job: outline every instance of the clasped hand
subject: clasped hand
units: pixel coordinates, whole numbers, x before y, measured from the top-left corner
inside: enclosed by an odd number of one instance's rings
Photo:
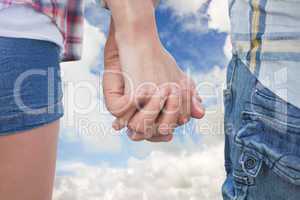
[[[154,142],[167,142],[172,140],[174,129],[179,126],[183,125],[189,121],[191,117],[199,119],[203,117],[205,112],[201,104],[201,98],[198,96],[194,82],[178,67],[175,60],[163,47],[158,39],[148,40],[137,38],[130,39],[123,41],[122,36],[116,34],[113,22],[112,22],[108,39],[105,48],[105,72],[103,78],[105,100],[107,108],[116,118],[113,124],[113,129],[120,130],[126,127],[128,128],[128,136],[134,141],[139,141],[146,140]]]

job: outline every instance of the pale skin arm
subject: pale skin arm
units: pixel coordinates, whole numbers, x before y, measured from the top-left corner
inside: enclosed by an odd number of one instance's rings
[[[138,141],[146,139],[150,141],[168,141],[172,138],[172,134],[175,127],[182,125],[188,122],[191,117],[198,118],[202,118],[204,114],[204,109],[200,104],[201,100],[195,90],[194,82],[185,75],[177,65],[173,57],[165,50],[160,41],[155,21],[154,8],[152,0],[126,0],[122,1],[116,0],[106,0],[107,4],[112,11],[113,22],[105,50],[105,68],[107,72],[104,76],[104,91],[107,107],[117,119],[113,125],[114,128],[118,130],[127,126],[130,131],[129,137],[133,140]],[[118,73],[112,73],[114,71]]]

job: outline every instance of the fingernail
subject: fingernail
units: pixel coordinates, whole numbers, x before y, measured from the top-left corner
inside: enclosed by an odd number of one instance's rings
[[[182,117],[180,121],[181,121],[182,124],[186,124],[188,122],[188,118],[186,117]]]
[[[134,134],[131,130],[127,129],[126,132],[129,137],[130,137]]]
[[[113,128],[118,131],[119,129],[120,131],[120,127],[121,128],[119,123],[116,121],[114,121],[112,125]]]
[[[188,118],[184,118],[183,121],[185,123],[187,123],[189,121]]]

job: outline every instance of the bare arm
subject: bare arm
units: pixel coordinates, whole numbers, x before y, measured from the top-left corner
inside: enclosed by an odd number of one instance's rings
[[[146,44],[153,43],[158,43],[159,39],[155,19],[155,3],[152,2],[158,0],[106,0],[107,5],[112,13],[112,17],[114,22],[115,30],[115,35],[118,42],[122,42],[126,41],[129,43],[137,43],[138,41],[148,43]],[[126,40],[123,39],[126,38]]]

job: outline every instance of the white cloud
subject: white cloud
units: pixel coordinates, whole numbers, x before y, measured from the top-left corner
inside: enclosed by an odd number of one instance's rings
[[[172,10],[172,14],[175,20],[179,21],[182,27],[185,31],[202,32],[208,31],[207,30],[207,21],[208,17],[204,10],[199,11],[203,6],[203,5],[208,3],[208,0],[188,0],[190,1],[182,0],[167,0],[165,1],[161,1],[161,7],[164,9],[170,9]]]
[[[230,28],[229,15],[228,10],[228,0],[212,0],[209,7],[208,14],[209,14],[211,19],[209,22],[209,27],[212,28],[216,29],[222,32],[229,32]]]
[[[57,200],[125,200],[129,199],[140,200],[196,200],[200,199],[207,200],[216,200],[221,199],[220,188],[224,179],[222,151],[224,146],[219,144],[202,152],[198,151],[191,153],[187,153],[183,152],[177,155],[160,152],[154,152],[144,160],[130,159],[127,168],[120,168],[100,167],[90,166],[80,163],[65,165],[62,169],[67,173],[73,176],[58,176],[56,181],[54,199]]]
[[[190,1],[182,0],[167,0],[162,2],[162,8],[168,8],[172,10],[174,15],[177,20],[181,21],[185,30],[192,31],[198,31],[200,32],[206,29],[205,25],[203,21],[207,20],[206,15],[208,14],[209,18],[208,25],[209,28],[216,29],[222,32],[229,32],[230,28],[230,25],[228,11],[228,0],[212,0],[210,3],[207,11],[203,10],[200,13],[200,10],[204,5],[209,3],[209,0],[188,0]],[[207,13],[202,13],[206,11]]]
[[[232,57],[232,44],[230,35],[228,35],[225,42],[224,49],[224,53],[228,60],[230,60]]]
[[[206,114],[204,118],[198,121],[198,131],[201,133],[203,141],[202,146],[210,146],[218,143],[223,141],[224,137],[224,113],[223,94],[223,90],[225,86],[226,68],[220,68],[219,66],[215,66],[209,71],[205,73],[193,73],[193,79],[196,80],[197,90],[203,100],[203,104],[205,105],[206,110]]]
[[[175,13],[177,15],[181,16],[193,14],[196,14],[202,5],[208,1],[206,0],[187,0],[189,1],[183,0],[165,0],[167,1],[163,1],[164,6],[171,8]]]

